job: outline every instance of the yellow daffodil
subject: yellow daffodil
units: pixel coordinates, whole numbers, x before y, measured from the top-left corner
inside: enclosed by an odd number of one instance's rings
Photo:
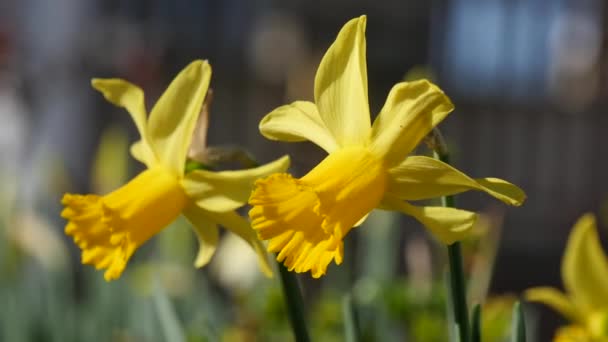
[[[131,154],[148,168],[125,185],[105,196],[65,194],[62,201],[65,208],[61,215],[68,220],[65,230],[82,250],[82,262],[106,270],[104,276],[107,281],[119,278],[136,249],[183,213],[193,226],[200,243],[200,249],[195,261],[195,266],[201,267],[208,263],[218,243],[218,225],[223,226],[247,241],[258,254],[262,270],[269,275],[271,271],[264,248],[245,218],[238,215],[234,210],[245,204],[256,179],[288,168],[289,160],[286,156],[273,162],[253,169],[216,172],[197,170],[184,174],[187,153],[211,78],[211,68],[207,61],[198,60],[192,63],[180,72],[157,102],[148,117],[144,103],[144,94],[140,88],[121,79],[93,79],[92,84],[110,102],[127,110],[133,119],[142,138],[131,147]]]
[[[296,272],[311,272],[314,278],[324,274],[329,263],[333,260],[339,265],[343,259],[343,239],[352,227],[360,223],[372,209],[377,208],[400,211],[417,219],[446,244],[462,239],[475,221],[475,213],[456,209],[437,207],[417,207],[405,201],[426,199],[471,190],[481,190],[511,205],[520,205],[526,197],[521,190],[508,182],[495,178],[473,179],[444,163],[424,156],[407,156],[427,134],[453,110],[453,105],[440,89],[426,80],[399,83],[392,88],[385,103],[373,125],[370,124],[367,85],[365,28],[367,17],[361,16],[350,21],[344,26],[322,60],[316,75],[314,87],[315,102],[298,101],[275,109],[260,122],[260,132],[269,139],[292,142],[310,140],[330,154],[305,176],[297,180],[287,173],[278,173],[257,181],[249,203],[253,206],[249,213],[253,227],[262,239],[269,240],[268,251],[278,252],[277,259]]]
[[[551,307],[574,324],[559,329],[554,340],[562,342],[571,341],[608,342],[608,259],[601,246],[596,226],[595,217],[591,214],[586,214],[579,219],[571,231],[564,254],[561,267],[562,279],[566,292],[566,294],[552,287],[540,287],[529,289],[524,293],[527,300],[543,303]]]

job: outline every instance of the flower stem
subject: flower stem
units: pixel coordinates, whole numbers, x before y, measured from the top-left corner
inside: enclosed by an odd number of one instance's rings
[[[511,340],[513,342],[526,342],[526,332],[524,316],[523,310],[519,301],[514,304],[512,317]]]
[[[447,246],[448,251],[450,284],[452,305],[454,318],[456,322],[460,342],[468,342],[470,339],[470,330],[468,312],[466,297],[466,285],[463,267],[461,245],[459,241]],[[434,129],[432,133],[433,148],[435,152],[435,158],[447,164],[450,164],[450,158],[448,149],[442,136],[438,129]],[[445,196],[441,198],[442,206],[454,208],[454,196]]]
[[[285,297],[285,301],[287,308],[290,321],[296,342],[309,342],[310,340],[306,324],[303,301],[296,275],[294,272],[290,272],[281,262],[277,262],[279,269],[281,281]]]
[[[360,340],[360,336],[358,320],[355,305],[352,296],[349,292],[348,294],[344,295],[342,299],[342,304],[344,327],[344,334],[346,342],[356,342]]]
[[[476,304],[473,308],[472,316],[471,329],[471,342],[482,342],[482,332],[481,313],[482,309],[480,304]]]

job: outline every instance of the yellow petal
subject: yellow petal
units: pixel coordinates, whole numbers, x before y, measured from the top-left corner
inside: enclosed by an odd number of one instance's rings
[[[340,146],[353,145],[363,145],[368,143],[370,128],[370,121],[367,84],[366,51],[365,31],[366,25],[366,16],[361,16],[346,23],[339,33],[335,41],[330,47],[320,63],[315,79],[315,101],[323,121],[337,142]]]
[[[355,224],[353,227],[358,227],[364,223],[367,219],[370,213],[369,213],[364,216],[356,223]]]
[[[524,296],[527,301],[542,303],[550,307],[571,321],[576,322],[584,323],[584,319],[577,310],[569,298],[559,290],[551,287],[535,287],[525,291]]]
[[[146,111],[144,101],[144,93],[138,86],[134,85],[127,81],[115,78],[111,79],[105,79],[95,78],[90,82],[94,88],[103,94],[103,95],[108,101],[117,106],[126,109],[131,116],[142,138],[146,136]]]
[[[314,103],[303,101],[297,101],[287,105],[281,106],[265,116],[261,121],[259,125],[260,131],[267,139],[290,142],[296,142],[308,140],[319,146],[329,153],[335,150],[338,146],[338,144],[326,126],[319,114],[316,106]]]
[[[75,242],[82,250],[82,263],[94,265],[98,269],[106,269],[104,276],[107,281],[117,279],[126,267],[129,259],[139,247],[177,218],[187,204],[188,200],[177,179],[173,174],[161,168],[155,168],[146,170],[122,187],[104,196],[65,194],[61,202],[65,208],[60,215],[68,220],[64,233],[73,237]]]
[[[555,342],[606,342],[605,339],[597,339],[593,337],[585,327],[577,324],[575,325],[569,325],[558,328],[552,341]]]
[[[144,93],[139,87],[121,79],[102,79],[94,78],[91,83],[94,88],[103,94],[108,101],[117,106],[126,109],[131,116],[135,124],[142,139],[140,143],[139,151],[137,159],[149,167],[156,165],[156,158],[146,141],[148,140],[147,136],[146,111],[144,101]]]
[[[247,202],[255,183],[258,178],[264,177],[274,173],[287,171],[290,161],[288,156],[284,156],[270,163],[255,168],[243,170],[214,172],[202,170],[197,170],[187,173],[182,181],[182,185],[189,197],[193,199],[199,207],[210,211],[221,212],[234,210],[242,206]]]
[[[398,83],[392,88],[382,109],[372,126],[371,139],[371,149],[380,155],[385,156],[391,166],[400,163],[419,143],[422,139],[455,108],[447,96],[436,86],[426,80]]]
[[[144,164],[149,168],[153,168],[156,164],[156,159],[152,151],[149,146],[141,140],[139,140],[132,144],[130,148],[130,152],[133,157],[137,160]]]
[[[253,228],[258,232],[258,236],[264,240],[269,240],[268,251],[277,253],[277,261],[283,262],[288,269],[299,273],[311,271],[313,277],[318,278],[326,273],[326,269],[331,261],[335,260],[336,264],[341,264],[343,257],[343,241],[330,232],[326,232],[322,227],[325,214],[320,211],[320,200],[313,190],[287,174],[274,174],[256,183],[256,189],[252,194],[250,202],[252,208],[249,212]]]
[[[386,196],[383,200],[381,209],[385,209],[399,211],[414,218],[421,223],[438,239],[445,244],[450,244],[462,240],[467,237],[476,221],[477,217],[475,213],[459,209],[442,207],[434,207],[428,206],[420,207],[414,206],[406,202],[390,196]]]
[[[406,200],[419,200],[454,194],[471,190],[483,191],[507,204],[518,206],[522,204],[526,197],[524,192],[516,186],[503,180],[495,178],[473,179],[447,164],[432,158],[421,156],[412,156],[407,158],[400,164],[388,171],[391,176],[387,191],[396,197]]]
[[[216,223],[212,221],[204,210],[194,206],[188,206],[183,213],[184,215],[192,225],[199,242],[199,250],[194,263],[195,267],[200,268],[208,264],[215,252],[219,241],[219,231]]]
[[[280,173],[258,180],[249,201],[252,207],[249,213],[252,220],[252,225],[262,240],[269,240],[269,251],[278,253],[277,260],[283,262],[289,269],[299,273],[311,271],[313,277],[317,278],[324,275],[331,260],[340,265],[343,259],[343,237],[371,211],[377,206],[384,195],[387,173],[382,162],[364,148],[356,147],[340,148],[330,154],[304,177],[297,179],[288,174]]]
[[[151,146],[161,163],[179,175],[183,174],[187,153],[209,84],[211,76],[211,68],[207,61],[198,60],[193,62],[180,72],[162,95],[152,110],[148,123],[148,133]]]
[[[209,217],[219,224],[240,237],[248,243],[253,248],[257,255],[260,268],[265,275],[269,277],[273,275],[272,267],[269,260],[268,255],[264,246],[258,238],[255,232],[251,227],[248,221],[233,211],[229,211],[223,213],[209,212]]]
[[[608,260],[602,249],[597,232],[595,218],[592,214],[586,214],[577,221],[570,234],[562,263],[562,275],[564,284],[567,291],[572,297],[574,302],[585,310],[599,309],[608,307]]]

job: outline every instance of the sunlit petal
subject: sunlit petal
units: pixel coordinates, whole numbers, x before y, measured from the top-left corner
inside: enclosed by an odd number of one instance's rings
[[[228,211],[230,212],[220,213],[210,212],[209,215],[214,221],[240,237],[244,240],[253,248],[257,255],[260,268],[265,275],[272,278],[273,272],[265,247],[259,239],[247,220],[233,211]]]
[[[93,78],[91,83],[94,88],[103,94],[103,95],[108,101],[117,106],[126,109],[131,116],[142,138],[146,136],[146,111],[144,101],[144,94],[141,88],[125,80],[115,78],[109,79]]]
[[[297,179],[288,174],[280,173],[258,180],[249,201],[253,208],[249,211],[253,227],[261,238],[269,241],[269,250],[278,253],[277,259],[296,272],[310,272],[314,278],[324,275],[331,260],[340,265],[343,259],[343,239],[353,227],[378,205],[384,193],[386,184],[386,171],[381,161],[375,158],[363,148],[350,147],[338,150],[327,157],[304,177]]]
[[[297,101],[287,105],[281,106],[265,116],[262,120],[259,125],[260,132],[268,139],[290,142],[296,142],[308,140],[319,146],[329,153],[335,150],[338,146],[338,144],[322,120],[314,103],[303,101]]]
[[[441,122],[454,108],[448,97],[436,86],[426,80],[398,83],[391,90],[383,107],[373,125],[371,135],[371,149],[377,153],[386,157],[391,165],[395,165],[403,160],[435,126]]]
[[[532,302],[538,302],[547,305],[570,320],[576,322],[584,323],[584,320],[581,314],[577,310],[575,306],[567,296],[557,289],[550,287],[535,287],[525,291],[525,299]]]
[[[133,157],[137,160],[144,164],[149,168],[155,167],[156,163],[156,158],[153,153],[149,146],[141,140],[139,140],[132,144],[130,148],[130,152]]]
[[[335,41],[330,47],[320,63],[315,80],[315,101],[322,119],[326,126],[331,132],[338,144],[342,146],[367,144],[370,132],[370,121],[367,82],[366,51],[365,31],[366,25],[366,17],[362,16],[351,20],[341,29]]]
[[[121,79],[103,79],[95,78],[90,82],[94,88],[103,94],[106,99],[113,104],[119,107],[126,109],[132,118],[142,139],[139,143],[138,150],[138,160],[145,164],[149,167],[153,167],[157,162],[154,154],[147,143],[147,136],[146,111],[144,101],[144,93],[139,87]]]
[[[61,216],[68,220],[64,233],[73,237],[74,241],[82,250],[82,263],[94,265],[98,269],[106,269],[104,277],[108,281],[119,278],[133,253],[142,245],[178,217],[187,204],[188,199],[179,184],[178,179],[169,172],[160,168],[146,170],[120,188],[104,196],[65,194],[62,200],[64,207]]]
[[[564,326],[558,328],[552,341],[553,342],[605,342],[605,339],[595,339],[589,332],[584,325],[576,324]]]
[[[255,168],[235,171],[226,171],[214,172],[203,170],[197,170],[187,173],[182,181],[182,185],[189,197],[195,201],[198,206],[209,211],[222,212],[234,210],[244,205],[248,200],[251,192],[257,179],[274,173],[287,171],[290,161],[288,156],[284,156],[270,163]]]
[[[586,214],[577,221],[570,234],[562,263],[562,276],[565,287],[575,303],[580,303],[583,310],[590,310],[598,308],[608,308],[608,260],[601,246],[596,226],[595,217],[591,214]]]
[[[199,242],[199,249],[194,263],[195,267],[200,268],[208,264],[215,252],[219,241],[219,231],[216,223],[211,220],[205,211],[195,206],[188,206],[183,213],[184,215],[192,225]]]
[[[468,236],[477,218],[475,213],[459,209],[443,207],[436,207],[428,206],[418,207],[393,197],[388,196],[383,199],[381,208],[398,211],[411,216],[421,223],[438,239],[445,244],[450,244],[462,240]]]
[[[207,61],[198,60],[193,62],[180,72],[159,99],[152,110],[148,123],[148,131],[150,143],[161,163],[179,175],[183,174],[187,153],[211,78],[211,67]]]
[[[465,174],[447,164],[432,158],[421,156],[412,156],[407,158],[400,164],[389,170],[390,177],[388,189],[388,193],[405,200],[420,200],[455,194],[466,191],[473,190],[483,191],[496,198],[510,205],[520,206],[527,196],[519,187],[500,179],[494,178],[472,179]]]

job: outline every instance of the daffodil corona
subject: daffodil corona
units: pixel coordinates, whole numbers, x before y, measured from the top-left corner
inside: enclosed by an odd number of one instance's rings
[[[133,253],[144,243],[163,229],[183,213],[193,226],[201,245],[194,266],[201,267],[208,263],[214,252],[218,241],[218,225],[222,225],[248,242],[258,254],[261,267],[266,274],[272,274],[265,250],[246,220],[236,213],[235,209],[245,204],[256,179],[273,173],[286,171],[290,162],[287,156],[268,164],[248,170],[214,172],[202,170],[197,170],[184,174],[187,154],[199,114],[208,89],[211,76],[211,66],[205,61],[195,61],[181,71],[158,101],[147,118],[143,92],[140,88],[121,79],[93,79],[92,84],[108,101],[127,110],[137,126],[141,139],[132,146],[131,152],[135,158],[145,164],[148,168],[124,186],[104,196],[65,194],[62,203],[65,207],[61,215],[68,220],[65,231],[82,250],[82,262],[106,270],[104,276],[107,281],[119,278]]]
[[[399,83],[393,87],[382,110],[371,126],[370,121],[367,86],[365,27],[367,17],[361,16],[350,21],[342,28],[336,40],[323,57],[315,78],[315,103],[299,101],[277,108],[261,120],[260,132],[269,139],[292,142],[310,140],[329,153],[327,157],[306,175],[299,179],[283,172],[258,180],[249,201],[253,208],[249,212],[253,227],[261,238],[269,241],[268,250],[278,253],[277,259],[296,272],[311,272],[314,278],[325,274],[328,264],[333,260],[339,265],[343,259],[343,239],[352,228],[362,222],[370,211],[377,208],[399,211],[412,216],[421,222],[443,242],[449,244],[463,238],[474,223],[476,214],[462,210],[438,207],[416,207],[405,200],[420,200],[472,190],[481,190],[511,205],[520,205],[526,197],[517,186],[496,178],[473,179],[446,164],[428,157],[418,156],[406,157],[429,132],[453,110],[453,105],[440,89],[426,80]]]
[[[561,267],[562,279],[567,293],[563,293],[557,289],[550,287],[538,287],[527,290],[525,294],[527,300],[547,304],[573,323],[558,330],[554,338],[554,342],[608,342],[608,258],[602,249],[597,230],[595,218],[592,214],[586,214],[577,221],[570,234],[564,254]]]

